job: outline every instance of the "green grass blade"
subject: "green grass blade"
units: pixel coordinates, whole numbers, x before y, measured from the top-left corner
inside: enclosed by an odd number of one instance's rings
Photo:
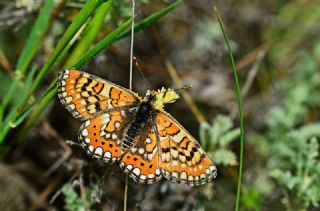
[[[109,1],[102,4],[99,8],[84,32],[80,40],[70,55],[65,63],[65,67],[71,66],[71,65],[76,63],[76,62],[90,47],[95,40],[99,32],[104,21],[106,15],[109,11],[111,7],[112,3],[112,1],[110,0]]]
[[[235,211],[239,211],[239,205],[241,190],[242,173],[243,169],[244,145],[244,136],[243,115],[243,109],[239,82],[238,79],[237,73],[231,47],[230,46],[228,38],[224,29],[224,27],[222,21],[216,8],[214,8],[215,14],[218,20],[227,47],[231,64],[235,82],[235,92],[237,100],[239,112],[240,126],[240,151],[239,168],[239,172],[237,189],[236,202],[235,207]]]
[[[17,63],[16,70],[23,74],[25,73],[31,62],[34,57],[40,48],[43,38],[48,28],[48,23],[50,20],[51,15],[55,7],[54,1],[52,0],[48,0],[44,2],[44,5],[39,14],[30,34],[28,38],[25,46],[19,58]]]
[[[24,97],[28,94],[28,90],[29,90],[32,84],[32,81],[36,68],[35,68],[30,71],[29,72],[27,77],[25,81],[23,89],[21,89],[23,93],[20,93],[18,94],[22,96],[19,99],[11,108],[2,125],[0,132],[0,144],[3,142],[5,137],[11,128],[15,126],[15,125],[11,123],[14,122],[18,114],[17,110],[18,111],[20,103],[23,101]]]
[[[75,19],[71,24],[61,39],[43,67],[35,79],[32,87],[31,88],[26,100],[32,95],[39,85],[45,76],[56,61],[60,54],[61,53],[80,28],[87,20],[89,17],[93,12],[102,2],[102,0],[88,0],[78,14]]]
[[[48,28],[48,23],[50,19],[52,13],[55,7],[54,0],[49,0],[45,1],[44,5],[40,11],[39,15],[34,25],[28,38],[25,46],[18,60],[16,68],[16,73],[15,78],[8,91],[1,105],[0,112],[0,121],[2,121],[3,115],[5,110],[7,106],[11,100],[16,90],[18,84],[23,77],[23,76],[30,64],[32,60],[40,48],[41,43],[46,32]]]
[[[29,99],[37,88],[44,77],[57,60],[60,54],[68,44],[70,41],[78,31],[81,26],[86,22],[89,17],[95,10],[104,0],[88,0],[78,14],[65,33],[48,59],[46,63],[42,68],[32,84],[31,88],[28,90],[28,94],[24,97],[22,102],[21,102],[19,107],[16,111],[10,118],[7,122],[16,122],[16,117],[19,116],[19,109],[23,110]],[[4,123],[2,129],[0,132],[0,143],[3,141],[10,129],[10,125]]]
[[[131,18],[121,25],[116,29],[109,34],[102,40],[98,43],[86,53],[82,55],[75,65],[72,67],[79,68],[82,66],[96,55],[103,50],[108,46],[117,40],[118,36],[131,24]]]
[[[159,19],[166,14],[171,11],[183,2],[182,0],[179,0],[169,5],[158,12],[155,13],[149,16],[136,24],[135,25],[134,31],[135,33],[141,30],[155,22]],[[130,36],[131,32],[131,29],[121,34],[118,38],[118,40],[119,40],[128,36]]]
[[[30,129],[39,119],[44,110],[46,109],[48,105],[56,95],[57,94],[56,85],[57,80],[55,80],[41,97],[39,97],[30,105],[23,111],[17,119],[17,124],[19,124],[32,112],[31,116],[28,120],[23,126],[16,136],[17,140],[21,140],[27,134]]]

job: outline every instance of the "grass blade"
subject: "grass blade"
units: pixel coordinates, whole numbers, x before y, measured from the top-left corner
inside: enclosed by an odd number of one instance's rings
[[[102,0],[90,0],[85,3],[85,4],[67,30],[48,59],[48,60],[39,73],[35,79],[26,100],[32,95],[39,85],[52,66],[56,61],[60,54],[63,50],[80,28],[87,20],[89,17],[93,12],[102,2]]]
[[[16,73],[15,78],[3,100],[0,110],[0,121],[2,122],[3,115],[6,108],[13,96],[16,91],[17,86],[25,73],[31,62],[34,57],[40,48],[41,43],[46,32],[48,28],[48,23],[50,19],[52,13],[55,7],[54,0],[45,1],[44,5],[40,11],[39,15],[34,25],[28,38],[25,46],[18,60],[16,68]]]
[[[68,44],[70,41],[78,31],[81,26],[86,22],[89,17],[93,12],[104,0],[88,0],[78,14],[65,33],[48,59],[48,60],[42,68],[32,84],[31,88],[28,89],[28,93],[23,99],[15,113],[10,118],[7,122],[16,122],[16,117],[19,116],[19,109],[23,110],[29,99],[37,88],[44,77],[50,69],[56,62],[60,54]],[[10,129],[10,125],[4,123],[0,133],[0,143],[3,141]]]
[[[31,116],[28,120],[23,126],[16,136],[17,140],[21,140],[27,133],[30,129],[39,119],[44,110],[56,95],[56,84],[57,80],[55,80],[41,97],[39,97],[30,105],[25,109],[17,119],[17,121],[21,121],[25,119],[30,113],[32,111],[33,111]]]
[[[95,40],[99,32],[104,21],[106,15],[109,11],[111,7],[113,1],[109,0],[101,5],[92,19],[87,28],[84,32],[80,40],[70,55],[64,66],[68,67],[76,63],[76,62],[90,47]]]
[[[32,84],[32,80],[35,72],[35,68],[29,72],[24,84],[24,86],[22,90],[22,93],[18,93],[22,96],[19,99],[11,108],[8,115],[6,117],[1,128],[0,133],[0,144],[3,142],[5,137],[11,128],[17,126],[14,124],[12,124],[15,120],[18,114],[17,110],[18,111],[20,103],[23,101],[24,97],[28,94],[28,90],[29,90]]]
[[[141,30],[155,22],[163,16],[172,10],[183,2],[182,0],[179,0],[175,2],[164,8],[158,12],[155,13],[149,16],[136,24],[135,25],[134,29],[135,33]],[[128,36],[130,36],[131,33],[131,29],[130,29],[119,36],[117,40],[119,40]]]
[[[228,51],[234,77],[235,83],[235,92],[237,100],[239,112],[240,126],[240,151],[239,168],[239,172],[237,188],[236,202],[235,207],[235,211],[239,211],[239,205],[241,190],[242,173],[243,169],[243,160],[244,152],[243,154],[244,148],[244,136],[243,115],[243,109],[239,82],[238,79],[237,73],[231,47],[230,46],[228,38],[224,29],[224,27],[222,21],[216,8],[214,8],[214,11],[219,23]]]
[[[109,34],[102,40],[98,43],[86,53],[82,55],[78,61],[73,67],[78,68],[79,68],[82,66],[100,52],[108,46],[117,40],[118,36],[130,25],[131,21],[131,19],[130,19],[121,25],[116,29]]]
[[[55,7],[54,8],[55,5],[53,0],[48,0],[44,2],[44,5],[40,12],[38,17],[32,30],[28,38],[25,46],[18,60],[17,66],[16,67],[16,71],[21,72],[23,75],[29,66],[32,60],[40,48],[43,38],[48,28],[48,23],[50,20],[51,14],[53,11]]]

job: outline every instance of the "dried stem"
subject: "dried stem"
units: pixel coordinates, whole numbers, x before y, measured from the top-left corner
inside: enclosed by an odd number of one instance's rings
[[[132,81],[133,57],[133,51],[134,33],[134,26],[135,8],[135,0],[132,0],[132,17],[131,32],[131,36],[130,53],[130,67],[129,84],[129,89],[132,90]],[[124,200],[124,211],[128,210],[127,209],[127,204],[128,186],[128,175],[127,173],[125,180]]]

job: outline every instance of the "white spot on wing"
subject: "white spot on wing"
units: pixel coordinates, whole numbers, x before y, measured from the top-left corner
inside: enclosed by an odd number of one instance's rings
[[[156,175],[160,175],[160,173],[161,173],[159,169],[156,169]]]
[[[90,143],[90,139],[89,138],[85,138],[85,143],[89,144]]]
[[[132,171],[133,166],[132,165],[128,165],[126,168],[127,169],[130,171],[131,169]]]
[[[81,134],[84,136],[88,136],[88,130],[86,129],[84,129]]]
[[[70,104],[69,107],[70,109],[74,110],[75,109],[75,105],[74,104]]]
[[[139,148],[138,153],[140,154],[144,154],[145,151],[144,148]]]
[[[88,127],[90,124],[90,120],[87,120],[85,123],[85,127]]]
[[[120,127],[120,123],[119,122],[115,122],[115,127],[118,128]]]
[[[111,154],[108,150],[106,153],[105,151],[104,157],[109,158],[111,158]]]
[[[88,149],[90,152],[93,152],[94,148],[93,145],[90,145]]]
[[[139,168],[135,168],[133,171],[133,173],[137,176],[141,175],[140,174],[140,169]]]
[[[112,139],[115,139],[113,140],[117,139],[117,136],[114,132],[112,135]]]
[[[140,179],[143,180],[147,179],[146,178],[146,175],[140,175]]]
[[[96,148],[95,153],[97,155],[102,156],[103,151],[101,147],[97,147],[99,148]]]

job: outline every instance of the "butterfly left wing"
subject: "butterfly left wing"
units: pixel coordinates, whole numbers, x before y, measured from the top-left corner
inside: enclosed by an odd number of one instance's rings
[[[161,179],[162,175],[159,164],[159,146],[158,148],[159,141],[158,141],[155,128],[153,124],[147,123],[147,124],[141,134],[135,138],[135,143],[131,148],[127,149],[122,158],[120,166],[124,171],[126,173],[135,181],[144,184],[150,184],[155,182]]]
[[[81,127],[79,131],[79,139],[81,142],[82,146],[86,149],[88,154],[92,156],[102,160],[107,163],[112,163],[121,159],[122,155],[122,150],[121,141],[124,131],[128,124],[132,119],[136,108],[129,109],[115,110],[110,110],[97,116],[85,121]]]
[[[210,181],[217,176],[217,172],[216,167],[206,154],[197,141],[170,115],[162,111],[158,111],[156,118],[157,132],[159,134],[160,144],[160,166],[164,177],[175,182],[195,186],[202,185]]]
[[[58,90],[58,96],[61,102],[66,108],[67,110],[71,112],[74,117],[82,120],[86,120],[91,118],[109,109],[111,109],[128,106],[132,106],[140,102],[140,97],[135,93],[125,88],[103,79],[85,72],[80,71],[72,69],[67,69],[60,72],[59,77],[57,84]]]

